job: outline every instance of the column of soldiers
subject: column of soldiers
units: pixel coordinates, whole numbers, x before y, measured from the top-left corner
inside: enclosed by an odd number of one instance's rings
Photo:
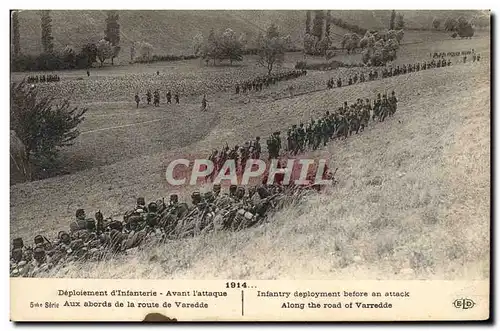
[[[377,70],[370,70],[366,77],[363,72],[350,75],[343,81],[341,77],[339,77],[335,80],[334,78],[329,79],[326,84],[328,89],[337,88],[344,86],[349,86],[358,83],[363,83],[363,82],[376,80],[380,78],[385,78],[429,69],[450,66],[452,64],[450,59],[441,58],[437,60],[434,59],[429,62],[425,61],[421,63],[417,63],[393,67],[386,67],[379,71]]]
[[[29,83],[39,83],[52,82],[56,82],[60,81],[60,77],[57,75],[36,75],[34,76],[28,76],[26,80],[28,84]]]
[[[154,107],[158,107],[160,104],[160,94],[159,90],[154,90],[153,95],[149,89],[145,94],[147,105],[149,105],[153,102]],[[172,104],[172,94],[170,90],[166,93],[166,103],[168,104]],[[137,109],[138,108],[141,101],[141,99],[139,95],[139,93],[136,93],[134,98],[136,105]],[[180,100],[179,99],[179,94],[177,91],[174,95],[174,99],[176,104],[179,104]]]
[[[466,56],[469,55],[475,55],[475,51],[476,50],[472,49],[467,51],[447,52],[437,52],[431,53],[431,57],[434,58],[452,57],[456,57],[464,55]]]
[[[307,74],[307,70],[294,70],[286,72],[278,73],[274,73],[270,75],[256,77],[255,79],[242,82],[236,84],[235,89],[235,94],[246,93],[252,91],[262,91],[263,87],[268,87],[277,83],[277,82],[284,81],[297,78],[303,76]]]
[[[246,189],[242,186],[231,185],[227,193],[222,192],[221,184],[214,184],[211,191],[201,194],[198,190],[191,194],[192,206],[180,201],[178,194],[171,194],[167,203],[162,199],[146,204],[145,198],[138,198],[135,207],[124,214],[122,221],[105,218],[99,210],[94,218],[88,217],[83,209],[77,209],[75,219],[69,224],[69,231],[60,231],[56,239],[51,241],[42,235],[36,235],[33,240],[33,245],[26,245],[22,238],[13,239],[11,250],[10,267],[10,277],[34,277],[40,274],[76,261],[97,261],[107,259],[147,243],[163,243],[169,240],[191,237],[213,231],[237,231],[263,223],[269,212],[297,202],[308,190],[300,187],[288,188],[278,185],[262,185]]]
[[[199,190],[191,194],[192,206],[179,202],[178,194],[171,194],[168,203],[162,199],[145,204],[145,198],[138,198],[135,207],[124,214],[123,221],[115,220],[111,217],[106,219],[99,210],[93,218],[88,218],[83,209],[78,209],[68,231],[59,232],[57,239],[52,241],[41,235],[37,235],[33,240],[33,246],[26,246],[22,238],[15,238],[12,242],[10,276],[32,277],[58,266],[62,266],[73,261],[90,260],[101,260],[127,251],[142,244],[153,242],[158,243],[181,238],[191,237],[212,231],[225,230],[236,231],[263,223],[269,212],[300,201],[301,197],[312,189],[317,190],[317,186],[292,186],[282,185],[277,179],[275,184],[267,185],[267,176],[261,185],[247,188],[241,186],[231,185],[228,193],[222,193],[221,184],[214,184],[212,190],[203,194]],[[333,139],[351,134],[364,129],[372,115],[373,121],[377,118],[382,121],[396,111],[397,100],[393,91],[391,97],[378,95],[372,107],[370,100],[359,99],[348,107],[347,102],[332,113],[326,112],[324,116],[316,121],[312,120],[306,128],[304,125],[294,126],[289,131],[286,153],[296,154],[308,148],[315,149]],[[237,145],[231,150],[227,144],[220,152],[214,151],[210,157],[214,164],[220,165],[229,158],[237,160],[240,168],[248,157],[258,159],[263,155],[259,136],[255,140],[245,143],[241,149]],[[269,157],[279,159],[282,145],[279,131],[273,133],[268,141]]]
[[[227,160],[235,160],[236,169],[237,173],[242,173],[246,164],[249,159],[260,159],[262,151],[259,135],[254,140],[248,141],[243,144],[243,146],[236,145],[231,149],[226,142],[226,145],[218,150],[214,149],[208,158],[214,165],[214,170],[211,175],[206,178],[213,180],[215,176],[219,171]]]
[[[283,150],[292,155],[296,155],[307,150],[316,150],[321,146],[325,146],[330,141],[339,138],[346,138],[354,133],[358,134],[366,128],[370,120],[384,121],[388,116],[392,116],[397,110],[397,100],[394,90],[388,98],[385,93],[382,98],[380,92],[373,103],[368,99],[359,98],[356,102],[350,105],[346,102],[334,112],[327,111],[322,117],[316,120],[312,119],[306,126],[302,123],[293,125],[287,131],[286,144],[283,148],[279,131],[273,133],[267,141],[267,145],[270,159],[277,158]]]

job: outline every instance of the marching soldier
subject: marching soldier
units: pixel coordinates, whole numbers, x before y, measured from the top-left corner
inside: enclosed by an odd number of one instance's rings
[[[136,107],[137,109],[139,106],[140,98],[138,94],[136,93],[135,97]]]
[[[201,111],[207,111],[208,106],[208,102],[206,98],[206,94],[204,94],[203,98],[201,103],[202,103],[201,107]]]
[[[154,106],[158,107],[160,104],[160,95],[157,89],[154,93]]]

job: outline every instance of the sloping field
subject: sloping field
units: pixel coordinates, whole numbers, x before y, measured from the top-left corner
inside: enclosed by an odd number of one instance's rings
[[[315,154],[329,157],[331,167],[338,168],[339,185],[326,195],[315,197],[296,209],[280,212],[264,227],[236,233],[218,233],[203,237],[169,244],[109,262],[70,267],[69,273],[57,276],[115,278],[257,278],[261,279],[316,278],[350,279],[355,278],[406,278],[467,279],[488,277],[489,250],[490,136],[490,68],[488,55],[481,62],[436,69],[388,79],[266,103],[251,103],[227,108],[217,104],[220,121],[203,139],[186,147],[193,155],[205,155],[212,147],[224,145],[226,141],[241,142],[257,135],[263,136],[336,107],[345,100],[372,97],[379,91],[395,89],[400,101],[398,114],[386,122],[373,124],[363,133],[342,142],[335,142]],[[166,196],[171,192],[165,183],[163,171],[169,160],[183,156],[182,150],[147,155],[70,175],[11,187],[11,236],[31,237],[38,232],[54,233],[66,228],[76,209],[82,207],[91,213],[100,208],[106,215],[123,213],[141,195],[149,199]]]

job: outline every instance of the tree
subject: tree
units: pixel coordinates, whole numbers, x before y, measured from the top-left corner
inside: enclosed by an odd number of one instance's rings
[[[310,34],[306,34],[304,37],[304,51],[306,54],[315,55],[316,53],[316,46],[318,42],[317,38],[314,36]]]
[[[130,50],[130,61],[133,62],[134,62],[135,56],[136,56],[136,52],[135,43],[131,45]]]
[[[474,34],[474,30],[471,23],[464,18],[466,17],[460,16],[457,21],[456,31],[461,38],[469,38],[473,36]]]
[[[341,43],[342,47],[346,49],[348,54],[354,51],[355,51],[356,48],[360,47],[360,43],[361,39],[356,33],[348,33],[344,35]]]
[[[219,38],[220,40],[218,44],[219,49],[217,53],[219,54],[219,60],[229,59],[231,65],[233,61],[243,61],[242,52],[242,45],[240,41],[236,38],[236,34],[232,29],[228,28],[222,34]]]
[[[69,45],[67,45],[62,52],[63,60],[68,68],[74,68],[76,64],[77,53],[75,48],[73,46]]]
[[[13,11],[12,14],[12,24],[13,44],[13,52],[15,57],[19,56],[20,52],[20,34],[19,19],[19,15],[18,11]]]
[[[279,65],[283,63],[286,49],[286,40],[280,36],[277,26],[273,23],[268,28],[265,35],[260,38],[259,51],[259,58],[258,63],[263,66],[267,68],[268,75],[270,75],[275,65]]]
[[[330,35],[330,30],[331,18],[331,14],[330,10],[327,10],[325,24],[325,34],[328,38]]]
[[[243,61],[243,50],[247,42],[245,34],[241,34],[238,38],[232,29],[228,28],[221,33],[211,29],[208,37],[206,41],[202,34],[196,35],[193,39],[193,49],[196,55],[200,56],[208,63],[211,58],[213,61],[214,66],[217,60],[221,61],[228,59],[231,64],[235,61]]]
[[[97,44],[97,57],[99,60],[102,66],[105,60],[110,59],[114,55],[114,51],[112,46],[110,42],[104,39],[101,39]]]
[[[456,31],[458,24],[457,19],[447,18],[445,22],[444,27],[446,31]]]
[[[145,42],[138,42],[135,47],[139,50],[139,52],[141,60],[145,61],[149,61],[152,59],[154,47],[149,43]]]
[[[67,99],[56,105],[55,98],[44,96],[39,96],[36,88],[31,88],[24,81],[20,83],[11,85],[11,91],[10,128],[24,145],[27,162],[40,168],[52,165],[56,159],[60,148],[72,145],[74,141],[79,135],[78,126],[84,119],[87,108],[80,109],[71,106]]]
[[[193,46],[193,53],[196,57],[197,56],[201,55],[202,49],[205,41],[203,35],[204,34],[199,33],[193,37],[192,48]]]
[[[43,10],[41,13],[41,26],[42,34],[41,38],[43,51],[45,53],[51,53],[53,52],[53,48],[52,25],[52,20],[50,16],[50,11],[48,10]]]
[[[397,14],[395,26],[395,29],[401,30],[402,29],[405,27],[404,16],[401,14]]]
[[[330,45],[330,41],[328,37],[328,36],[325,35],[323,39],[318,42],[316,47],[316,51],[318,55],[326,55],[326,51],[329,49]]]
[[[306,34],[310,34],[311,17],[311,11],[309,10],[307,10],[306,15],[306,30],[305,28]]]
[[[441,20],[437,18],[434,18],[433,22],[432,23],[434,29],[438,30],[441,24]]]
[[[97,45],[93,43],[90,43],[85,45],[82,49],[81,54],[82,54],[87,57],[87,67],[92,67],[93,63],[97,62],[97,56],[98,52]]]
[[[359,43],[359,47],[363,49],[373,47],[376,41],[375,36],[371,33],[368,30],[360,41]]]
[[[105,35],[105,40],[109,41],[113,49],[113,53],[111,58],[112,66],[114,63],[114,58],[118,56],[120,49],[119,45],[120,41],[120,24],[118,23],[119,15],[116,11],[112,10],[107,12],[106,24]]]
[[[397,30],[396,36],[396,40],[397,40],[400,45],[404,37],[404,32],[403,30],[399,30],[398,32]]]
[[[248,38],[246,33],[241,33],[238,39],[239,44],[240,43],[242,50],[245,50],[247,48],[248,42]]]
[[[214,29],[210,29],[209,35],[207,39],[207,42],[204,48],[204,58],[209,58],[213,59],[213,64],[215,65],[216,60],[218,57],[217,50],[219,50],[217,37]]]
[[[389,30],[394,30],[395,26],[396,12],[395,10],[392,10],[391,14]]]
[[[475,27],[482,29],[485,28],[489,28],[490,26],[490,16],[488,15],[477,15],[472,19],[470,23]]]
[[[315,16],[313,21],[312,34],[313,35],[319,39],[317,40],[321,40],[323,36],[324,15],[324,12],[321,10],[316,10],[315,12]]]

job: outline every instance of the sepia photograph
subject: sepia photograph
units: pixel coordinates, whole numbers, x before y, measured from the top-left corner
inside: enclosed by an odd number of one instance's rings
[[[10,20],[10,279],[35,289],[45,282],[108,280],[152,281],[159,280],[219,281],[226,288],[246,289],[234,299],[242,308],[257,297],[283,297],[276,308],[305,308],[291,297],[357,297],[365,292],[342,290],[297,293],[252,286],[243,280],[284,281],[450,281],[490,283],[490,274],[491,10],[120,10],[10,10]],[[190,287],[185,293],[164,291],[162,295],[217,298],[223,294]],[[471,308],[480,302],[469,294],[449,303],[449,308]],[[378,308],[375,303],[355,302],[353,309]],[[82,287],[69,293],[60,288],[58,296],[84,295]],[[116,295],[140,295],[123,288]],[[413,296],[403,291],[388,296]],[[95,288],[91,296],[105,295]],[[366,296],[377,297],[372,287]],[[395,303],[382,302],[381,310]]]

